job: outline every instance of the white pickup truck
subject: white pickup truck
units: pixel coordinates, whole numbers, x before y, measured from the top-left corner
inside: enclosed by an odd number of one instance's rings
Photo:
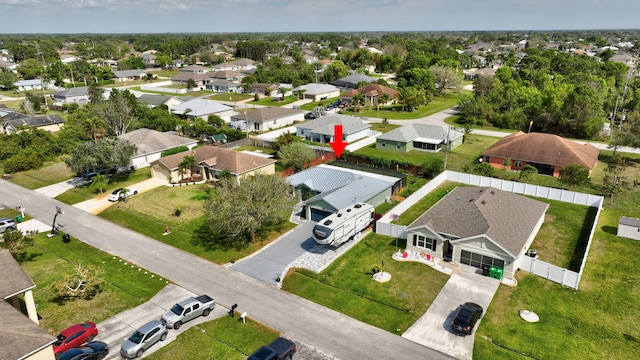
[[[215,307],[215,302],[209,295],[202,295],[197,297],[191,297],[176,304],[168,311],[167,311],[162,315],[161,320],[167,328],[179,329],[182,324],[200,316],[207,316]]]

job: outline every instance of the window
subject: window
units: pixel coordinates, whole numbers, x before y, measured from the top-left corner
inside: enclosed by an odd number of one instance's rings
[[[386,145],[386,143],[382,142],[381,145],[383,147],[387,146]]]
[[[520,168],[521,166],[522,168],[522,161],[520,160],[515,160],[514,163],[514,167]]]
[[[485,162],[490,163],[490,156],[485,156]]]
[[[428,238],[422,235],[414,234],[413,239],[413,244],[414,246],[435,251],[436,249],[437,240],[435,239]]]

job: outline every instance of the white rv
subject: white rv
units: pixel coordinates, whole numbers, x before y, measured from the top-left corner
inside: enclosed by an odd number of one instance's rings
[[[312,235],[314,239],[318,244],[336,246],[336,247],[352,239],[358,234],[368,227],[374,221],[374,206],[366,203],[356,203],[333,214],[323,219],[314,226]]]

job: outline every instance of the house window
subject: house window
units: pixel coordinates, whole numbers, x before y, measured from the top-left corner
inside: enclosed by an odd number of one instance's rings
[[[386,143],[382,142],[384,143],[381,143],[381,146],[384,147],[386,146]]]
[[[514,163],[514,167],[520,168],[521,166],[522,168],[522,161],[518,160],[515,160]]]
[[[413,245],[420,248],[428,249],[433,251],[437,250],[436,249],[437,240],[435,239],[428,238],[422,235],[414,234],[413,241]]]
[[[490,163],[490,156],[485,156],[485,162]]]

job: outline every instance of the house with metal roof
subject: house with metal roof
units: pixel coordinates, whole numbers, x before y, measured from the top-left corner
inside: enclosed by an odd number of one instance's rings
[[[463,133],[447,126],[431,125],[425,124],[411,123],[392,130],[381,135],[376,138],[376,148],[379,149],[403,152],[408,152],[414,150],[429,152],[438,152],[445,148],[451,151],[462,144],[464,135]]]
[[[228,122],[231,115],[236,114],[233,108],[215,101],[198,98],[195,99],[187,101],[170,108],[171,113],[184,116],[190,119],[201,118],[206,120],[209,115],[216,115]]]
[[[154,108],[160,106],[165,105],[169,108],[176,106],[184,102],[179,98],[175,96],[167,95],[144,94],[137,98],[137,102],[146,104],[146,106],[150,108]]]
[[[336,86],[343,90],[357,89],[361,83],[368,83],[366,84],[377,82],[377,79],[364,74],[357,73],[329,82],[329,84]]]
[[[0,133],[4,133],[9,134],[18,132],[25,128],[35,128],[50,132],[58,132],[64,125],[64,121],[60,115],[55,114],[49,115],[33,116],[14,112],[9,114],[2,118],[2,122],[0,124]]]
[[[147,76],[147,73],[143,70],[138,69],[135,69],[131,70],[126,70],[114,71],[114,81],[118,82],[138,80],[142,79],[142,78]]]
[[[238,179],[257,174],[275,174],[275,166],[276,160],[245,153],[233,150],[220,148],[216,146],[206,145],[194,149],[163,157],[155,161],[152,166],[152,176],[159,178],[166,179],[173,183],[177,183],[184,179],[189,179],[193,181],[215,181],[219,178],[220,172],[227,171]],[[186,156],[193,156],[197,163],[181,172],[180,165]]]
[[[44,329],[40,327],[32,290],[36,286],[23,270],[7,249],[0,249],[0,270],[3,275],[0,279],[0,295],[4,301],[0,301],[0,317],[3,323],[0,329],[0,359],[23,359],[27,360],[46,359],[55,360],[52,344],[56,341],[56,337],[51,335]],[[27,315],[23,314],[20,295],[22,295]]]
[[[304,121],[304,111],[281,107],[273,106],[246,110],[246,114],[245,112],[231,116],[231,122],[234,127],[238,129],[242,129],[246,131],[256,131],[260,132],[283,127],[294,124],[295,123]]]
[[[152,162],[156,161],[162,157],[162,152],[180,147],[186,147],[190,150],[197,145],[199,141],[167,132],[159,132],[155,130],[145,128],[141,128],[118,136],[121,139],[126,140],[135,145],[137,149],[135,154],[131,158],[131,166],[138,168],[150,166]]]
[[[479,268],[494,266],[503,269],[503,275],[511,279],[520,266],[520,260],[526,253],[543,223],[549,204],[528,197],[490,187],[470,187],[457,187],[407,227],[407,250],[461,264]]]
[[[338,114],[326,115],[316,119],[295,125],[296,129],[296,135],[303,137],[309,141],[326,144],[334,141],[335,125],[341,125],[342,129],[343,141],[350,143],[356,140],[369,136],[371,126],[360,119],[355,117]]]
[[[303,99],[311,99],[315,102],[326,100],[330,98],[338,97],[340,94],[340,89],[334,85],[326,84],[314,83],[310,83],[305,85],[299,86],[292,90],[293,93],[302,93]]]
[[[400,179],[393,177],[322,164],[294,174],[286,178],[287,182],[295,188],[295,192],[303,201],[305,208],[305,218],[317,221],[341,209],[358,202],[365,202],[375,206],[380,205],[392,196],[393,192],[398,188]]]
[[[521,171],[527,164],[536,168],[540,174],[558,177],[563,166],[577,164],[586,168],[590,175],[598,160],[599,150],[594,146],[588,143],[580,144],[553,134],[537,133],[525,133],[520,131],[502,138],[483,152],[481,160],[496,168],[504,168],[508,170]]]

